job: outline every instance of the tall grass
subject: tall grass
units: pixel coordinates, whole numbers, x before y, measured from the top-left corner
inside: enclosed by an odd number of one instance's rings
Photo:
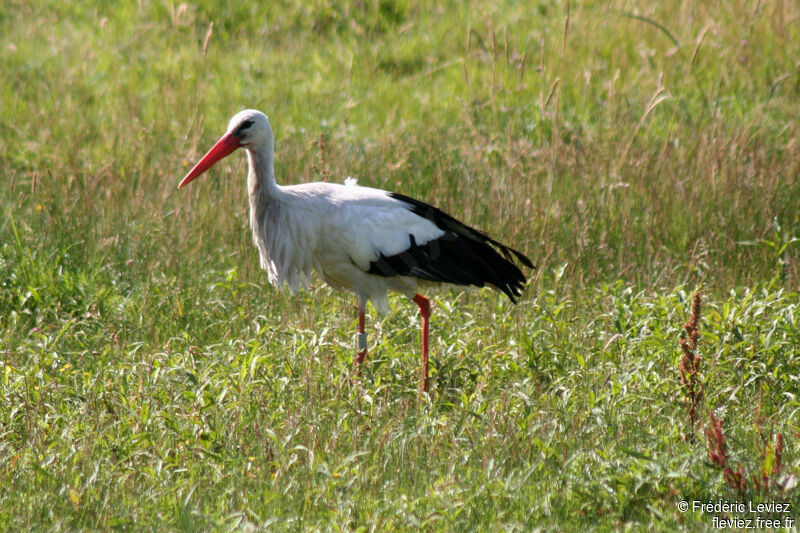
[[[666,528],[709,526],[709,515],[678,512],[677,499],[740,497],[709,460],[705,421],[720,420],[730,461],[750,476],[765,469],[768,435],[781,435],[782,480],[771,480],[769,496],[797,502],[798,246],[800,231],[800,9],[792,2],[749,2],[473,3],[388,0],[357,2],[12,2],[0,6],[0,385],[0,516],[8,529],[141,529],[325,528],[528,529],[535,527]],[[431,397],[416,393],[418,334],[414,308],[398,297],[388,317],[370,316],[371,359],[359,380],[351,376],[354,301],[321,286],[293,297],[268,286],[248,237],[243,158],[228,158],[189,190],[175,190],[181,176],[223,131],[229,115],[250,106],[267,112],[277,133],[277,179],[283,183],[358,178],[360,184],[396,190],[427,200],[528,253],[538,266],[523,302],[514,308],[493,293],[446,290],[434,295]],[[679,370],[681,328],[696,286],[705,294],[700,344],[704,393],[694,442],[679,438],[687,426]]]
[[[646,8],[626,5],[572,7],[568,15],[561,5],[488,7],[366,2],[357,8],[272,3],[244,8],[184,4],[171,8],[148,3],[80,7],[55,3],[4,7],[2,172],[13,185],[5,211],[43,223],[32,231],[68,223],[95,243],[131,238],[130,220],[161,224],[157,246],[172,250],[183,248],[166,243],[200,234],[234,244],[241,255],[249,251],[241,214],[245,208],[241,160],[232,159],[213,179],[181,196],[174,192],[174,182],[222,130],[229,116],[242,107],[262,107],[272,118],[278,135],[278,177],[285,182],[356,176],[365,184],[406,191],[433,201],[558,265],[568,261],[567,275],[582,283],[617,277],[641,284],[704,283],[723,291],[732,284],[754,282],[775,272],[775,258],[764,248],[736,244],[768,236],[774,219],[793,232],[798,224],[797,54],[796,10],[786,3],[715,10],[690,3]],[[522,221],[507,228],[489,226],[492,219]],[[797,285],[796,267],[791,266],[788,281]],[[669,35],[645,21],[660,21]]]

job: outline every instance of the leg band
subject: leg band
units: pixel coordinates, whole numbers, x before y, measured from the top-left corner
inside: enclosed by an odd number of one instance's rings
[[[367,333],[365,332],[363,333],[357,333],[356,335],[356,339],[357,349],[359,350],[363,350],[367,349]]]

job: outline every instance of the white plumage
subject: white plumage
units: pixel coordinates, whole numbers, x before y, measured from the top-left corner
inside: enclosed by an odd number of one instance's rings
[[[251,204],[251,223],[254,242],[259,250],[262,267],[268,271],[270,282],[277,287],[287,284],[291,291],[308,287],[312,267],[330,285],[336,288],[350,288],[356,291],[360,305],[370,301],[382,312],[388,311],[387,290],[393,289],[413,296],[418,280],[405,276],[386,278],[367,273],[371,263],[381,256],[393,256],[410,248],[412,234],[417,243],[423,244],[442,236],[444,232],[432,222],[411,212],[399,201],[376,189],[327,183],[312,183],[278,188],[265,202]]]
[[[366,351],[363,314],[368,300],[381,312],[388,311],[387,290],[399,291],[416,301],[423,317],[423,388],[427,389],[427,337],[429,301],[415,292],[419,284],[447,282],[462,285],[492,286],[507,294],[513,301],[521,292],[526,278],[510,260],[514,256],[527,266],[533,267],[526,257],[428,205],[398,194],[357,185],[351,177],[342,185],[324,182],[285,186],[276,185],[273,168],[274,138],[268,118],[257,110],[245,110],[234,116],[229,123],[227,132],[179,184],[181,188],[240,146],[246,148],[249,162],[248,189],[253,240],[259,251],[261,265],[268,273],[270,283],[278,287],[287,285],[292,292],[309,286],[313,269],[332,287],[356,291],[359,307],[359,362],[363,361]]]

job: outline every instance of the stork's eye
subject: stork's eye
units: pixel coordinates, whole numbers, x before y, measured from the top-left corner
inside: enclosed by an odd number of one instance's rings
[[[252,120],[247,120],[243,122],[242,122],[238,128],[236,130],[236,135],[240,136],[244,134],[244,131],[248,129],[249,127],[253,125],[254,121]]]

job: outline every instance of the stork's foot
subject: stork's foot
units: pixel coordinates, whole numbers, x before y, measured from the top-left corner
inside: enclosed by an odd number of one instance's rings
[[[355,365],[357,366],[363,363],[365,359],[367,354],[367,350],[365,349],[358,352],[357,352],[355,360]]]

